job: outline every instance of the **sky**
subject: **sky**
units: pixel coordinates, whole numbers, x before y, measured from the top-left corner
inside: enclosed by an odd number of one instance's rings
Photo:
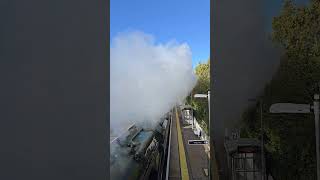
[[[192,63],[194,68],[199,62],[206,62],[210,56],[210,0],[162,0],[155,1],[147,0],[110,0],[110,40],[118,34],[118,33],[132,31],[141,31],[145,33],[153,35],[155,39],[155,43],[166,43],[169,41],[174,40],[180,43],[187,43],[191,49],[192,53]]]

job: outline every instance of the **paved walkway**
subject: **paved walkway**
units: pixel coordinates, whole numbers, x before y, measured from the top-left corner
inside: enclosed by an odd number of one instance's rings
[[[192,126],[186,123],[181,116],[181,113],[179,113],[179,118],[182,130],[183,139],[186,151],[186,153],[188,164],[190,171],[189,170],[190,174],[192,180],[207,180],[209,179],[208,175],[209,163],[209,158],[205,151],[205,146],[203,145],[190,145],[188,144],[188,140],[200,140],[200,138],[194,134],[193,129],[192,131]]]
[[[188,124],[182,119],[181,112],[178,108],[175,108],[172,114],[172,118],[171,137],[170,156],[169,165],[170,163],[169,172],[169,180],[208,180],[208,170],[209,166],[208,165],[210,157],[210,148],[205,145],[189,145],[187,140],[200,140],[200,138],[193,133],[192,126]],[[211,167],[214,173],[210,176],[215,180],[219,180],[216,162],[214,155],[211,162]]]
[[[171,142],[169,175],[169,180],[208,180],[208,156],[205,151],[205,147],[202,145],[188,145],[188,140],[192,140],[199,139],[192,131],[191,126],[184,124],[181,115],[180,111],[177,107],[173,113],[171,133]]]

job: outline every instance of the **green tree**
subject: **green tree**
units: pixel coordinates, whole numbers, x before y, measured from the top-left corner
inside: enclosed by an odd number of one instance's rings
[[[314,126],[314,121],[312,115],[300,115],[288,114],[278,115],[267,113],[271,104],[279,102],[306,103],[312,103],[313,94],[318,90],[316,85],[320,80],[320,0],[312,0],[308,6],[297,6],[291,1],[286,1],[280,15],[274,18],[272,24],[273,30],[272,35],[273,41],[284,49],[284,53],[278,70],[269,84],[265,88],[263,96],[263,119],[267,152],[271,154],[269,168],[276,179],[315,179],[316,175],[316,164]],[[260,132],[259,119],[259,108],[258,104],[243,112],[243,135],[247,137],[259,137]]]
[[[201,63],[197,65],[195,69],[195,73],[197,77],[197,83],[193,90],[192,91],[191,95],[187,98],[187,104],[191,105],[194,109],[196,112],[196,117],[199,122],[206,132],[208,132],[208,116],[209,118],[208,109],[208,104],[207,100],[201,99],[194,99],[192,96],[197,93],[206,94],[210,87],[210,60],[208,60],[207,63]]]

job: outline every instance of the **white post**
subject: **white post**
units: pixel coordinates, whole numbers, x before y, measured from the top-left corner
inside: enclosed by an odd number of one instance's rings
[[[319,94],[315,94],[314,97],[314,107],[315,123],[316,142],[316,148],[317,164],[317,180],[320,180],[320,156],[319,149],[320,151],[319,146]]]

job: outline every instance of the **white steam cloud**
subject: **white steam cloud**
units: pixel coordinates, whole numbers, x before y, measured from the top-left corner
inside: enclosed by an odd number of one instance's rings
[[[121,33],[113,39],[111,46],[111,60],[110,64],[111,68],[110,81],[111,99],[110,103],[111,121],[111,134],[118,135],[127,129],[130,124],[137,123],[153,123],[157,121],[176,104],[180,102],[190,93],[196,82],[196,78],[193,72],[192,65],[191,50],[187,44],[179,44],[173,41],[163,44],[155,44],[152,36],[139,32]]]

